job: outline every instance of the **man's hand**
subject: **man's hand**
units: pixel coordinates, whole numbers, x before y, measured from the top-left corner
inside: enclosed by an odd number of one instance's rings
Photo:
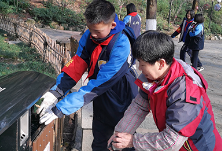
[[[48,92],[44,94],[41,98],[42,100],[42,98],[44,99],[40,106],[37,110],[37,112],[36,110],[37,114],[40,114],[40,118],[41,117],[45,114],[46,110],[51,110],[51,108],[55,106],[58,101],[58,99],[50,92]]]
[[[45,125],[47,125],[53,121],[53,120],[58,118],[59,117],[55,115],[52,111],[53,110],[47,110],[47,112],[41,117],[39,122],[40,124],[45,123]]]

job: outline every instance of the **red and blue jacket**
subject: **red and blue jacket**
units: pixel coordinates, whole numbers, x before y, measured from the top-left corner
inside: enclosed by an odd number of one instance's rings
[[[138,37],[141,33],[141,19],[140,15],[136,12],[135,12],[128,14],[123,20],[123,21],[125,24],[133,29],[136,37]]]
[[[184,42],[185,42],[187,33],[188,31],[188,29],[192,23],[194,19],[193,19],[189,21],[187,21],[187,18],[184,18],[183,21],[180,26],[171,36],[173,38],[179,34],[180,34],[179,42],[183,41]]]
[[[174,59],[170,69],[167,75],[162,83],[152,92],[147,90],[143,88],[142,83],[149,81],[142,75],[136,80],[136,84],[140,87],[141,91],[142,92],[147,94],[150,101],[150,105],[155,123],[160,132],[166,128],[166,124],[174,130],[180,134],[189,138],[184,144],[180,151],[201,151],[205,150],[214,151],[220,151],[221,149],[222,140],[220,135],[218,131],[217,131],[211,104],[206,92],[208,85],[206,81],[200,73],[195,69],[191,69],[187,64],[182,61]]]
[[[60,101],[56,105],[57,110],[55,114],[57,115],[61,114],[69,115],[75,112],[83,106],[93,101],[93,108],[94,116],[106,123],[115,126],[122,117],[125,111],[132,100],[138,93],[138,88],[134,82],[136,78],[129,70],[128,56],[130,55],[130,43],[126,35],[122,33],[122,31],[126,25],[123,22],[118,20],[116,15],[115,21],[117,25],[110,33],[106,38],[102,39],[95,39],[96,43],[92,41],[94,39],[89,35],[91,35],[89,29],[83,34],[79,42],[79,46],[76,54],[64,67],[61,74],[57,78],[57,82],[55,86],[50,91],[56,91],[63,95],[73,87],[81,78],[85,71],[90,71],[92,67],[91,63],[93,58],[96,63],[95,67],[91,75],[89,75],[89,81],[87,85],[80,88],[78,92],[73,92],[69,94]],[[119,33],[120,33],[113,47],[112,48],[111,52],[107,52],[107,46],[102,46],[102,50],[99,55],[97,61],[92,55],[94,51],[98,44],[109,38],[113,35]]]

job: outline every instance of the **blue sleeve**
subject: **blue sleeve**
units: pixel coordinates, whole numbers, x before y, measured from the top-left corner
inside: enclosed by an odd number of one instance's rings
[[[194,31],[192,31],[189,33],[190,37],[193,37],[197,35],[201,32],[202,32],[203,28],[203,25],[200,24],[198,25],[194,28]]]
[[[128,39],[125,34],[121,34],[113,47],[113,48],[110,54],[110,59],[100,70],[98,74],[96,79],[89,80],[88,84],[87,85],[80,88],[78,92],[74,92],[68,95],[59,102],[58,102],[56,106],[63,114],[68,115],[69,115],[75,112],[80,109],[83,105],[87,104],[95,98],[103,93],[112,86],[116,82],[124,76],[128,69],[128,65],[127,60],[128,56],[130,53],[130,44]]]
[[[123,20],[123,21],[126,25],[130,20],[131,16],[129,15],[127,15]]]
[[[88,30],[86,30],[86,33],[85,31],[81,38],[79,42],[79,47],[78,45],[77,53],[75,53],[79,56],[81,56],[84,46],[85,47],[89,34],[90,36],[90,31]]]

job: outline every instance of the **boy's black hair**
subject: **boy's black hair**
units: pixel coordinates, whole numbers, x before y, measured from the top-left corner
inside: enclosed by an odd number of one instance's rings
[[[136,6],[132,3],[131,3],[127,5],[126,4],[127,14],[127,15],[133,12],[137,12]]]
[[[168,65],[171,65],[174,55],[174,42],[173,42],[171,37],[163,33],[155,31],[150,30],[145,32],[138,37],[133,45],[132,52],[133,56],[137,59],[141,59],[144,61],[150,63],[148,64],[153,64],[160,59],[164,59]]]
[[[187,15],[190,11],[191,19],[193,19],[195,15],[195,11],[191,9],[192,10],[187,10],[186,15],[187,18]]]
[[[90,3],[87,7],[85,12],[84,15],[86,19],[87,23],[93,24],[97,24],[102,22],[106,24],[107,24],[114,20],[115,18],[115,9],[113,5],[109,2],[105,0],[94,0],[94,1]]]
[[[201,14],[196,14],[194,18],[194,21],[198,23],[203,23],[204,21],[204,16]]]

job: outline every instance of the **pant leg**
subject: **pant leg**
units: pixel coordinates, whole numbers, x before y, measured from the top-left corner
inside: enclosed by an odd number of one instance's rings
[[[200,61],[198,56],[197,68],[198,67],[202,67],[202,63]]]
[[[180,59],[184,61],[185,63],[186,54],[186,50],[187,52],[188,46],[184,44],[183,45],[181,48],[180,53]]]
[[[94,140],[93,138],[92,146],[92,150],[95,151],[110,151],[107,148],[107,143],[109,139],[112,135],[114,131],[114,127],[108,125],[102,122],[95,118],[93,118],[92,128],[93,134]]]
[[[192,65],[196,70],[197,68],[198,58],[199,50],[192,50],[192,55],[191,59]]]
[[[93,118],[93,127],[92,125],[93,136],[94,138],[92,144],[92,150],[95,151],[110,151],[107,149],[107,145],[108,141],[113,134],[114,130],[114,127],[112,126],[110,126],[106,124],[95,118]],[[135,151],[135,149],[133,148],[126,148],[121,151]]]

